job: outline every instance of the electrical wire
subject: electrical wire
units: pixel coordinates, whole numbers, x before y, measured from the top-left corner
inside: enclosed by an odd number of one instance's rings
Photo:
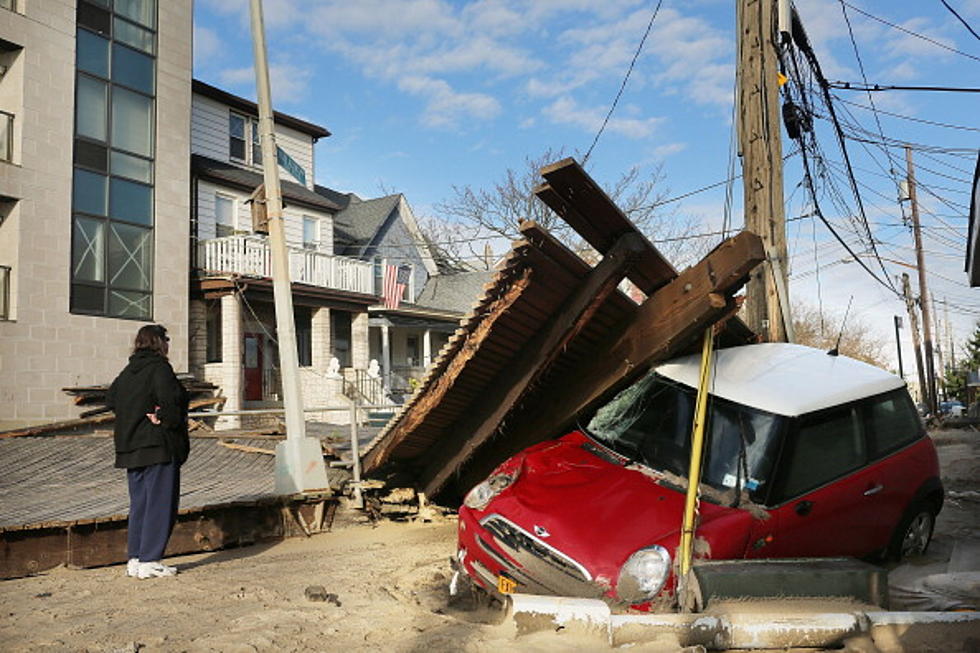
[[[894,85],[888,84],[875,84],[838,81],[828,82],[828,87],[840,90],[850,90],[866,92],[879,92],[896,90],[909,91],[940,92],[980,93],[980,88],[976,87],[923,86]]]
[[[849,3],[845,3],[848,7],[869,18],[876,21],[898,30],[911,36],[924,40],[944,49],[980,62],[980,57],[964,52],[931,38],[885,20],[867,12]]]
[[[661,7],[663,0],[659,0],[652,14],[642,38],[635,52],[619,89],[613,102],[591,144],[583,158],[582,164],[583,168],[609,121],[624,91],[629,78],[635,66],[637,60],[642,51],[643,47]]]
[[[877,108],[846,100],[834,94],[834,99],[845,104],[856,107],[897,118],[924,124],[952,129],[980,132],[980,128],[928,120],[905,115]]]
[[[980,40],[980,36],[962,16],[952,7],[944,0],[939,1],[945,6],[947,10],[955,16],[974,37]]]

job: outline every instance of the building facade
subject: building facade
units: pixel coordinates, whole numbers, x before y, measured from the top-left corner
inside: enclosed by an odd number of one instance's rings
[[[78,412],[59,389],[110,381],[124,365],[137,329],[147,323],[164,323],[172,337],[171,358],[176,369],[186,369],[188,360],[189,188],[192,4],[190,0],[8,0],[0,4],[0,304],[0,425],[16,426],[73,417]]]

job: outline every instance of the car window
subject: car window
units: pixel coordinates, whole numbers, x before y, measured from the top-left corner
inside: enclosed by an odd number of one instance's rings
[[[620,394],[596,412],[586,429],[591,435],[620,453],[654,468],[682,476],[688,474],[695,394],[694,390],[651,373]],[[720,489],[744,487],[754,494],[761,492],[770,474],[771,462],[775,455],[777,430],[781,417],[712,397],[708,407],[708,427],[705,462],[702,471],[702,482]]]
[[[864,464],[866,457],[865,439],[859,413],[853,405],[800,419],[794,436],[789,459],[784,467],[783,497],[792,498],[842,476]]]
[[[922,426],[911,400],[905,389],[872,398],[867,405],[869,430],[873,457],[878,457],[895,450],[917,439],[921,434]]]

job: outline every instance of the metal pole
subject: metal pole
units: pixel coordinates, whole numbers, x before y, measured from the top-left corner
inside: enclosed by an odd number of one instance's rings
[[[680,542],[679,590],[678,595],[681,605],[685,607],[689,605],[686,595],[689,588],[688,575],[691,569],[693,553],[693,545],[699,484],[701,475],[701,465],[705,433],[707,406],[711,377],[711,365],[713,358],[713,327],[708,327],[704,332],[698,389],[697,391],[688,479]]]
[[[363,509],[364,505],[361,484],[361,467],[357,423],[357,402],[352,397],[350,409],[350,434],[352,465],[352,472],[354,507]]]
[[[904,374],[902,356],[900,337],[901,321],[900,316],[893,316],[895,329],[897,351],[898,361],[899,375],[904,381]]]
[[[302,392],[298,372],[298,360],[287,250],[284,231],[282,201],[277,159],[277,154],[261,0],[251,0],[251,27],[254,53],[260,133],[272,269],[277,334],[284,401],[287,440],[276,447],[276,491],[284,494],[329,488],[319,440],[306,438]]]
[[[933,356],[932,328],[930,322],[929,295],[927,288],[926,274],[920,224],[911,147],[906,146],[907,175],[909,188],[909,199],[911,208],[919,281],[919,302],[923,320],[924,351],[923,356],[926,369],[925,390],[926,402],[932,414],[937,415],[937,408],[935,374]]]

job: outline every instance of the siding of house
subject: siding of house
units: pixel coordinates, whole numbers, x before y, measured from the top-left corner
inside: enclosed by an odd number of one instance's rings
[[[223,162],[231,162],[229,150],[229,114],[232,110],[226,105],[206,96],[194,94],[192,100],[191,119],[192,139],[192,153],[201,155]],[[314,173],[313,142],[310,136],[292,128],[276,124],[276,140],[278,145],[306,171],[306,187],[312,190],[314,186]],[[299,183],[290,173],[280,166],[280,175],[285,179]],[[251,169],[260,170],[259,166]]]
[[[413,292],[411,296],[406,295],[406,301],[414,303],[425,284],[429,276],[416,242],[400,215],[390,221],[378,243],[375,256],[387,259],[389,265],[396,265],[411,264],[413,273],[413,281],[409,287]],[[400,214],[405,210],[404,206],[399,206],[398,210]]]

